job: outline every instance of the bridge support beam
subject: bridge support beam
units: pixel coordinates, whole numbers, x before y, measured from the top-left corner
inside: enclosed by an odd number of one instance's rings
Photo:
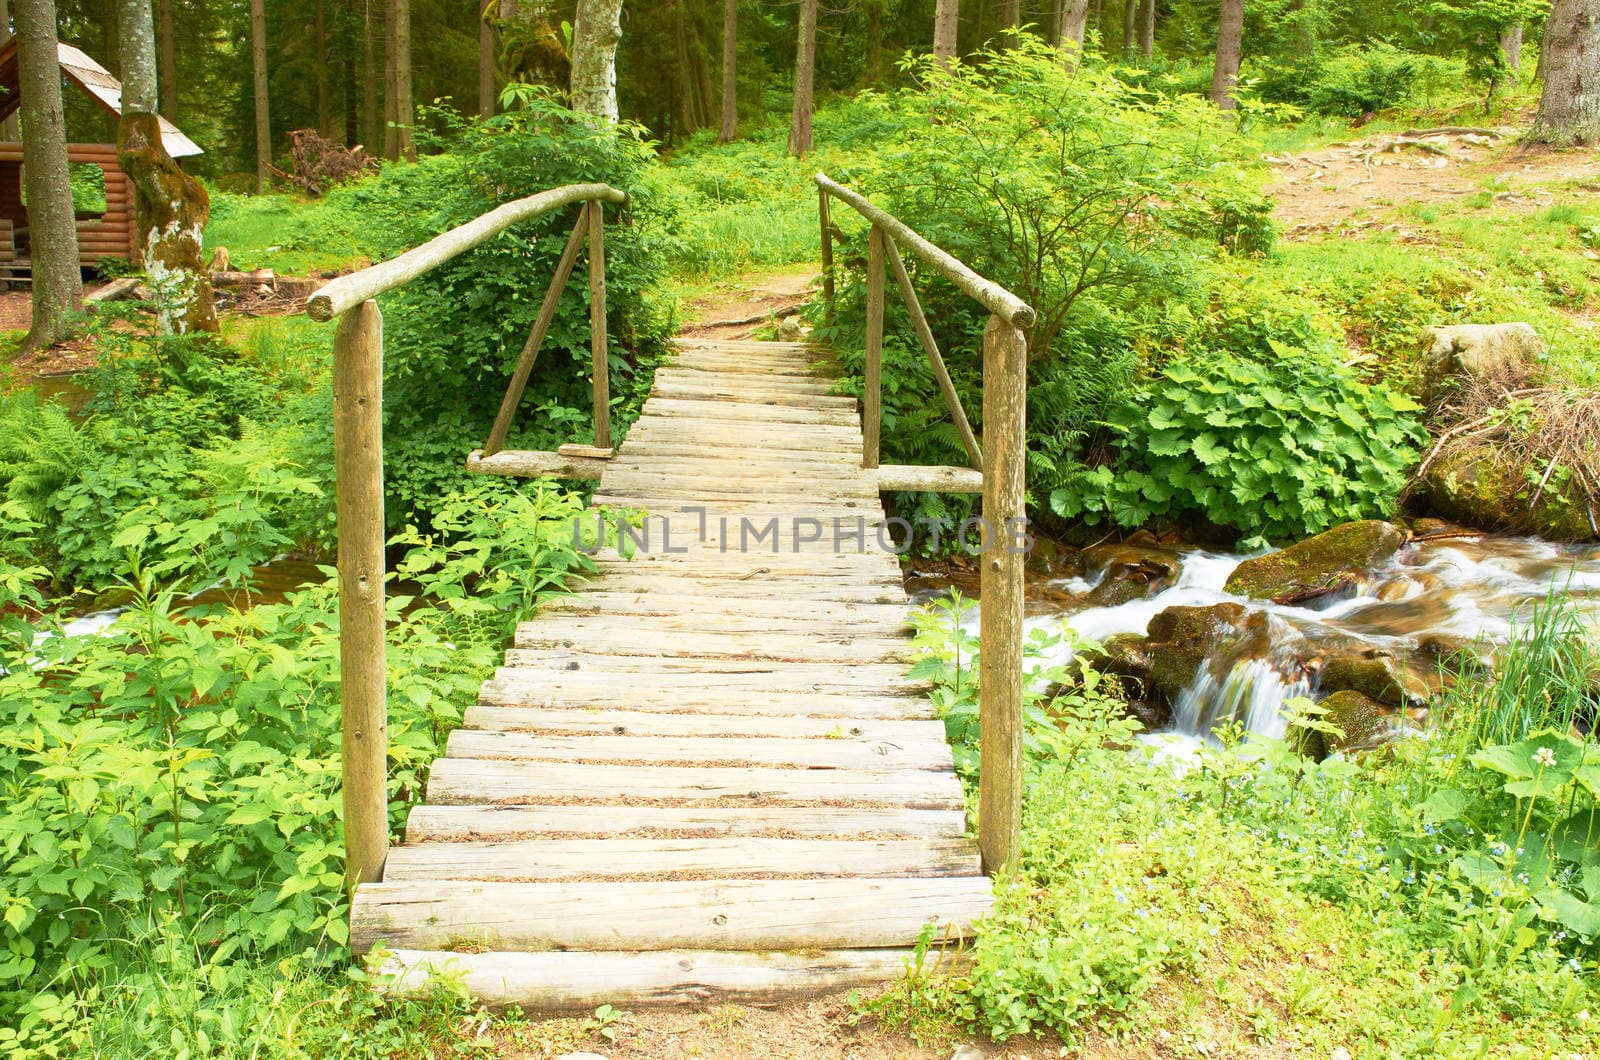
[[[384,514],[382,470],[382,316],[375,301],[367,299],[340,316],[334,341],[333,409],[339,573],[343,798],[347,886],[380,880],[388,849]]]
[[[1026,341],[1022,331],[1000,315],[992,316],[985,332],[983,374],[983,515],[989,530],[980,573],[980,760],[979,841],[984,870],[992,874],[1013,864],[1020,842],[1022,794],[1023,582],[1026,554],[1018,539],[1025,531],[1025,477]]]

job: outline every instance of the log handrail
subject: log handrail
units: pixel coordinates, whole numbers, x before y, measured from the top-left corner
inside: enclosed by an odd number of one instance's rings
[[[343,816],[348,887],[381,879],[388,850],[387,743],[384,531],[382,457],[382,317],[375,299],[530,218],[580,202],[583,207],[524,349],[490,441],[498,449],[580,247],[588,242],[596,445],[610,445],[602,203],[626,204],[627,193],[601,183],[562,186],[508,202],[399,255],[326,284],[308,299],[307,314],[316,321],[338,320],[333,347],[333,412],[339,580]]]
[[[835,290],[832,247],[834,233],[826,202],[831,195],[853,208],[869,222],[868,242],[867,311],[863,398],[863,468],[879,467],[882,356],[886,266],[891,270],[973,467],[981,471],[986,541],[980,569],[980,749],[978,835],[984,869],[995,873],[1015,863],[1021,835],[1023,716],[1022,703],[1024,559],[1018,538],[1025,527],[1026,330],[1037,319],[1033,308],[1006,289],[988,280],[861,195],[818,173],[825,311],[831,320]],[[983,437],[981,446],[974,435],[899,252],[902,245],[991,312],[983,345]]]
[[[627,193],[607,185],[598,183],[562,186],[509,202],[389,260],[338,278],[316,291],[307,302],[307,313],[313,320],[328,321],[363,303],[398,287],[525,220],[576,202],[603,201],[621,205],[627,203]]]
[[[944,276],[961,291],[1016,327],[1023,329],[1031,328],[1037,317],[1036,310],[1006,288],[985,278],[858,193],[841,185],[819,171],[813,178],[820,189],[850,206]]]

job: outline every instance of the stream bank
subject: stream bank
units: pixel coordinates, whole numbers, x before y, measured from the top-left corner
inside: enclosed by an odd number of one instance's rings
[[[1535,538],[1481,534],[1425,519],[1405,530],[1363,531],[1368,524],[1347,524],[1281,552],[1245,555],[1165,543],[1146,533],[1079,551],[1054,550],[1029,566],[1027,630],[1061,638],[1027,663],[1034,670],[1083,658],[1120,681],[1134,715],[1165,744],[1191,748],[1230,721],[1264,737],[1286,736],[1285,703],[1298,696],[1321,702],[1345,736],[1311,752],[1362,749],[1429,726],[1443,691],[1456,677],[1488,674],[1496,651],[1541,608],[1566,600],[1583,621],[1600,619],[1600,545],[1561,545]],[[914,568],[907,584],[919,602],[955,588],[971,594],[976,586],[957,569],[934,572]],[[1324,553],[1320,569],[1302,566],[1299,579],[1264,577],[1342,534],[1345,548]],[[962,625],[977,630],[976,606],[965,611]]]

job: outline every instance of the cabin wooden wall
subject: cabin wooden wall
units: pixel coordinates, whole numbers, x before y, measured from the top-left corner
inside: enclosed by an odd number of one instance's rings
[[[105,257],[119,257],[134,262],[140,260],[131,181],[118,169],[115,144],[68,144],[68,162],[98,165],[105,173],[106,212],[100,217],[76,222],[81,264],[90,265]],[[26,214],[21,205],[20,167],[22,144],[0,142],[0,217],[18,227],[25,223]],[[6,246],[0,247],[0,256],[11,251],[10,240],[6,239]],[[11,234],[0,226],[0,238]]]

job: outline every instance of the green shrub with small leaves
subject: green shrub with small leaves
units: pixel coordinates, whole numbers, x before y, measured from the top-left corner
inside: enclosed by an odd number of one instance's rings
[[[48,620],[0,625],[0,701],[7,715],[0,742],[0,1025],[49,983],[81,992],[126,970],[126,944],[171,919],[176,933],[194,939],[212,964],[305,952],[322,965],[342,954],[348,929],[341,830],[337,585],[334,580],[247,610],[189,606],[175,589],[161,586],[131,541],[127,610],[99,635],[69,636]],[[584,509],[579,496],[539,484],[521,491],[482,483],[475,490],[441,499],[432,530],[408,529],[392,543],[409,549],[395,576],[418,587],[422,599],[389,598],[389,787],[394,827],[423,789],[427,768],[496,659],[514,624],[591,563],[572,546],[571,523]],[[0,565],[0,614],[39,606],[34,572]]]
[[[1365,383],[1337,362],[1280,348],[1281,361],[1271,367],[1223,355],[1176,362],[1113,411],[1108,424],[1119,442],[1114,463],[1081,471],[1074,483],[1051,494],[1051,507],[1062,516],[1136,527],[1154,516],[1197,516],[1241,532],[1245,547],[1317,533],[1339,523],[1388,514],[1425,437],[1416,416],[1421,406],[1385,385]]]

